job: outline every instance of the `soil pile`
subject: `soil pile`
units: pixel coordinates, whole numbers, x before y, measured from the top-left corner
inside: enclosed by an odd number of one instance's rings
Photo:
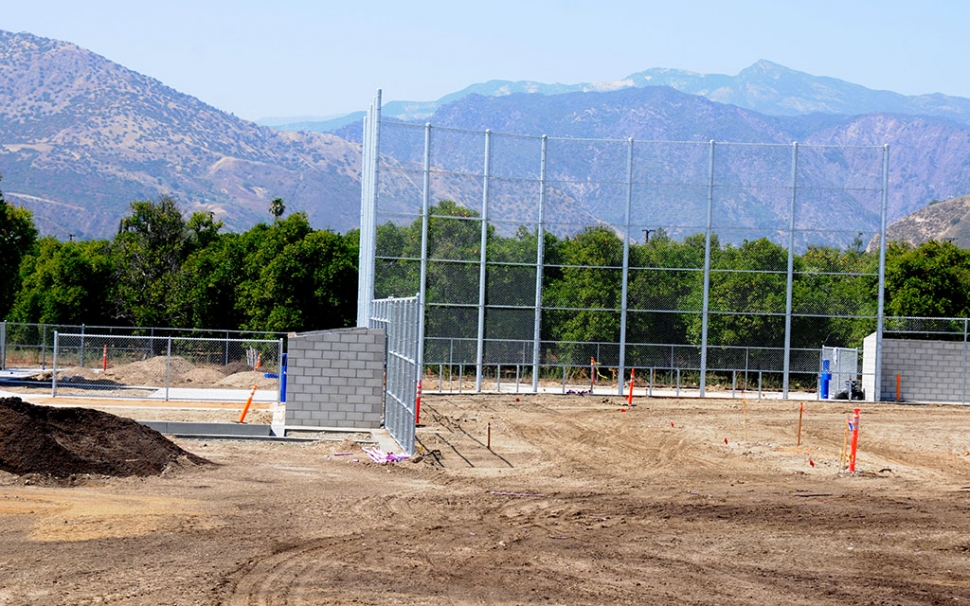
[[[180,463],[203,464],[210,462],[182,449],[159,433],[132,420],[85,408],[56,408],[34,405],[15,398],[0,398],[0,470],[20,475],[37,474],[59,478],[66,478],[76,474],[96,474],[121,477],[158,475],[171,465]]]

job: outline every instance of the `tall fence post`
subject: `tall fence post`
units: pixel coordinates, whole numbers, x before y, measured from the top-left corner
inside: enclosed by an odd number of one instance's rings
[[[874,392],[873,397],[876,402],[881,401],[882,377],[883,335],[885,327],[884,309],[885,305],[885,271],[887,243],[886,238],[889,177],[888,171],[889,165],[889,144],[883,146],[883,187],[881,199],[880,226],[880,241],[877,304],[877,321],[875,363]]]
[[[793,305],[793,287],[794,249],[795,217],[797,186],[797,170],[798,144],[794,141],[792,149],[791,192],[789,208],[789,217],[786,292],[785,324],[784,345],[783,376],[783,399],[788,399],[790,380],[789,376],[790,368],[791,342],[792,311]]]
[[[6,369],[6,334],[7,322],[3,321],[0,325],[0,369]]]
[[[375,278],[377,207],[380,148],[380,135],[382,92],[378,89],[364,120],[364,134],[362,142],[361,197],[361,226],[360,233],[357,326],[367,327],[373,314],[371,307],[374,296]]]
[[[632,136],[628,141],[627,174],[626,209],[626,221],[623,254],[623,265],[621,291],[621,310],[618,365],[618,382],[617,387],[618,395],[622,395],[626,364],[626,351],[628,312],[628,292],[630,261],[630,249],[632,214],[634,142]]]
[[[713,208],[715,164],[715,141],[711,139],[710,144],[708,193],[707,208],[707,217],[705,233],[705,256],[702,301],[702,322],[701,355],[699,385],[700,397],[705,396],[709,323],[708,319],[709,309],[709,297],[711,282],[711,267],[713,219]]]
[[[544,217],[546,190],[546,181],[548,137],[544,134],[541,140],[540,163],[540,180],[537,237],[537,246],[535,302],[533,334],[533,362],[532,391],[538,394],[538,386],[541,355],[541,327],[543,286],[544,246],[545,234]]]
[[[488,237],[488,222],[489,218],[488,211],[490,171],[490,163],[491,131],[486,129],[485,135],[483,189],[480,246],[479,269],[478,327],[477,336],[476,369],[476,392],[482,392],[484,353],[485,323],[486,279],[486,270]]]
[[[422,212],[421,253],[419,293],[417,298],[419,309],[417,332],[417,350],[415,355],[420,373],[424,358],[425,338],[425,327],[427,311],[427,270],[429,242],[430,204],[431,141],[432,133],[431,123],[425,124]]]

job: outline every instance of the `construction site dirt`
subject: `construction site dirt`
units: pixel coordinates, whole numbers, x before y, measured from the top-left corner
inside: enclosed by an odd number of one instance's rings
[[[676,604],[893,605],[970,604],[970,416],[966,407],[805,401],[778,400],[637,398],[633,407],[620,395],[424,395],[417,437],[419,450],[411,460],[377,465],[362,450],[365,433],[310,442],[174,439],[179,447],[209,462],[169,466],[161,474],[123,477],[76,473],[69,482],[0,472],[0,604],[358,605]],[[209,421],[239,412],[169,404],[148,409],[116,404],[103,410],[125,417]],[[854,407],[862,408],[854,473],[844,470],[851,440],[846,428]]]

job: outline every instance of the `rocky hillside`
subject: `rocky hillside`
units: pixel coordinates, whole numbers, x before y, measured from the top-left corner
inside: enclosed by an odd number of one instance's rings
[[[887,240],[892,241],[901,241],[917,246],[929,240],[949,241],[961,248],[970,249],[970,195],[943,201],[935,202],[926,207],[911,214],[887,227]]]
[[[281,133],[232,116],[75,45],[20,33],[0,32],[0,173],[4,177],[0,187],[9,201],[29,207],[41,232],[60,236],[101,237],[112,234],[131,201],[172,195],[186,211],[209,210],[233,229],[245,229],[256,222],[269,220],[268,203],[273,197],[284,197],[288,211],[307,211],[314,226],[344,230],[357,225],[359,212],[359,147],[343,139],[320,133]]]

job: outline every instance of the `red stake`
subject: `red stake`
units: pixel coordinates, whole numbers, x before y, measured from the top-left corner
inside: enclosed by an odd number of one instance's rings
[[[416,426],[419,425],[420,419],[421,398],[422,388],[422,383],[420,379],[417,384],[416,410],[415,411],[415,422]]]

